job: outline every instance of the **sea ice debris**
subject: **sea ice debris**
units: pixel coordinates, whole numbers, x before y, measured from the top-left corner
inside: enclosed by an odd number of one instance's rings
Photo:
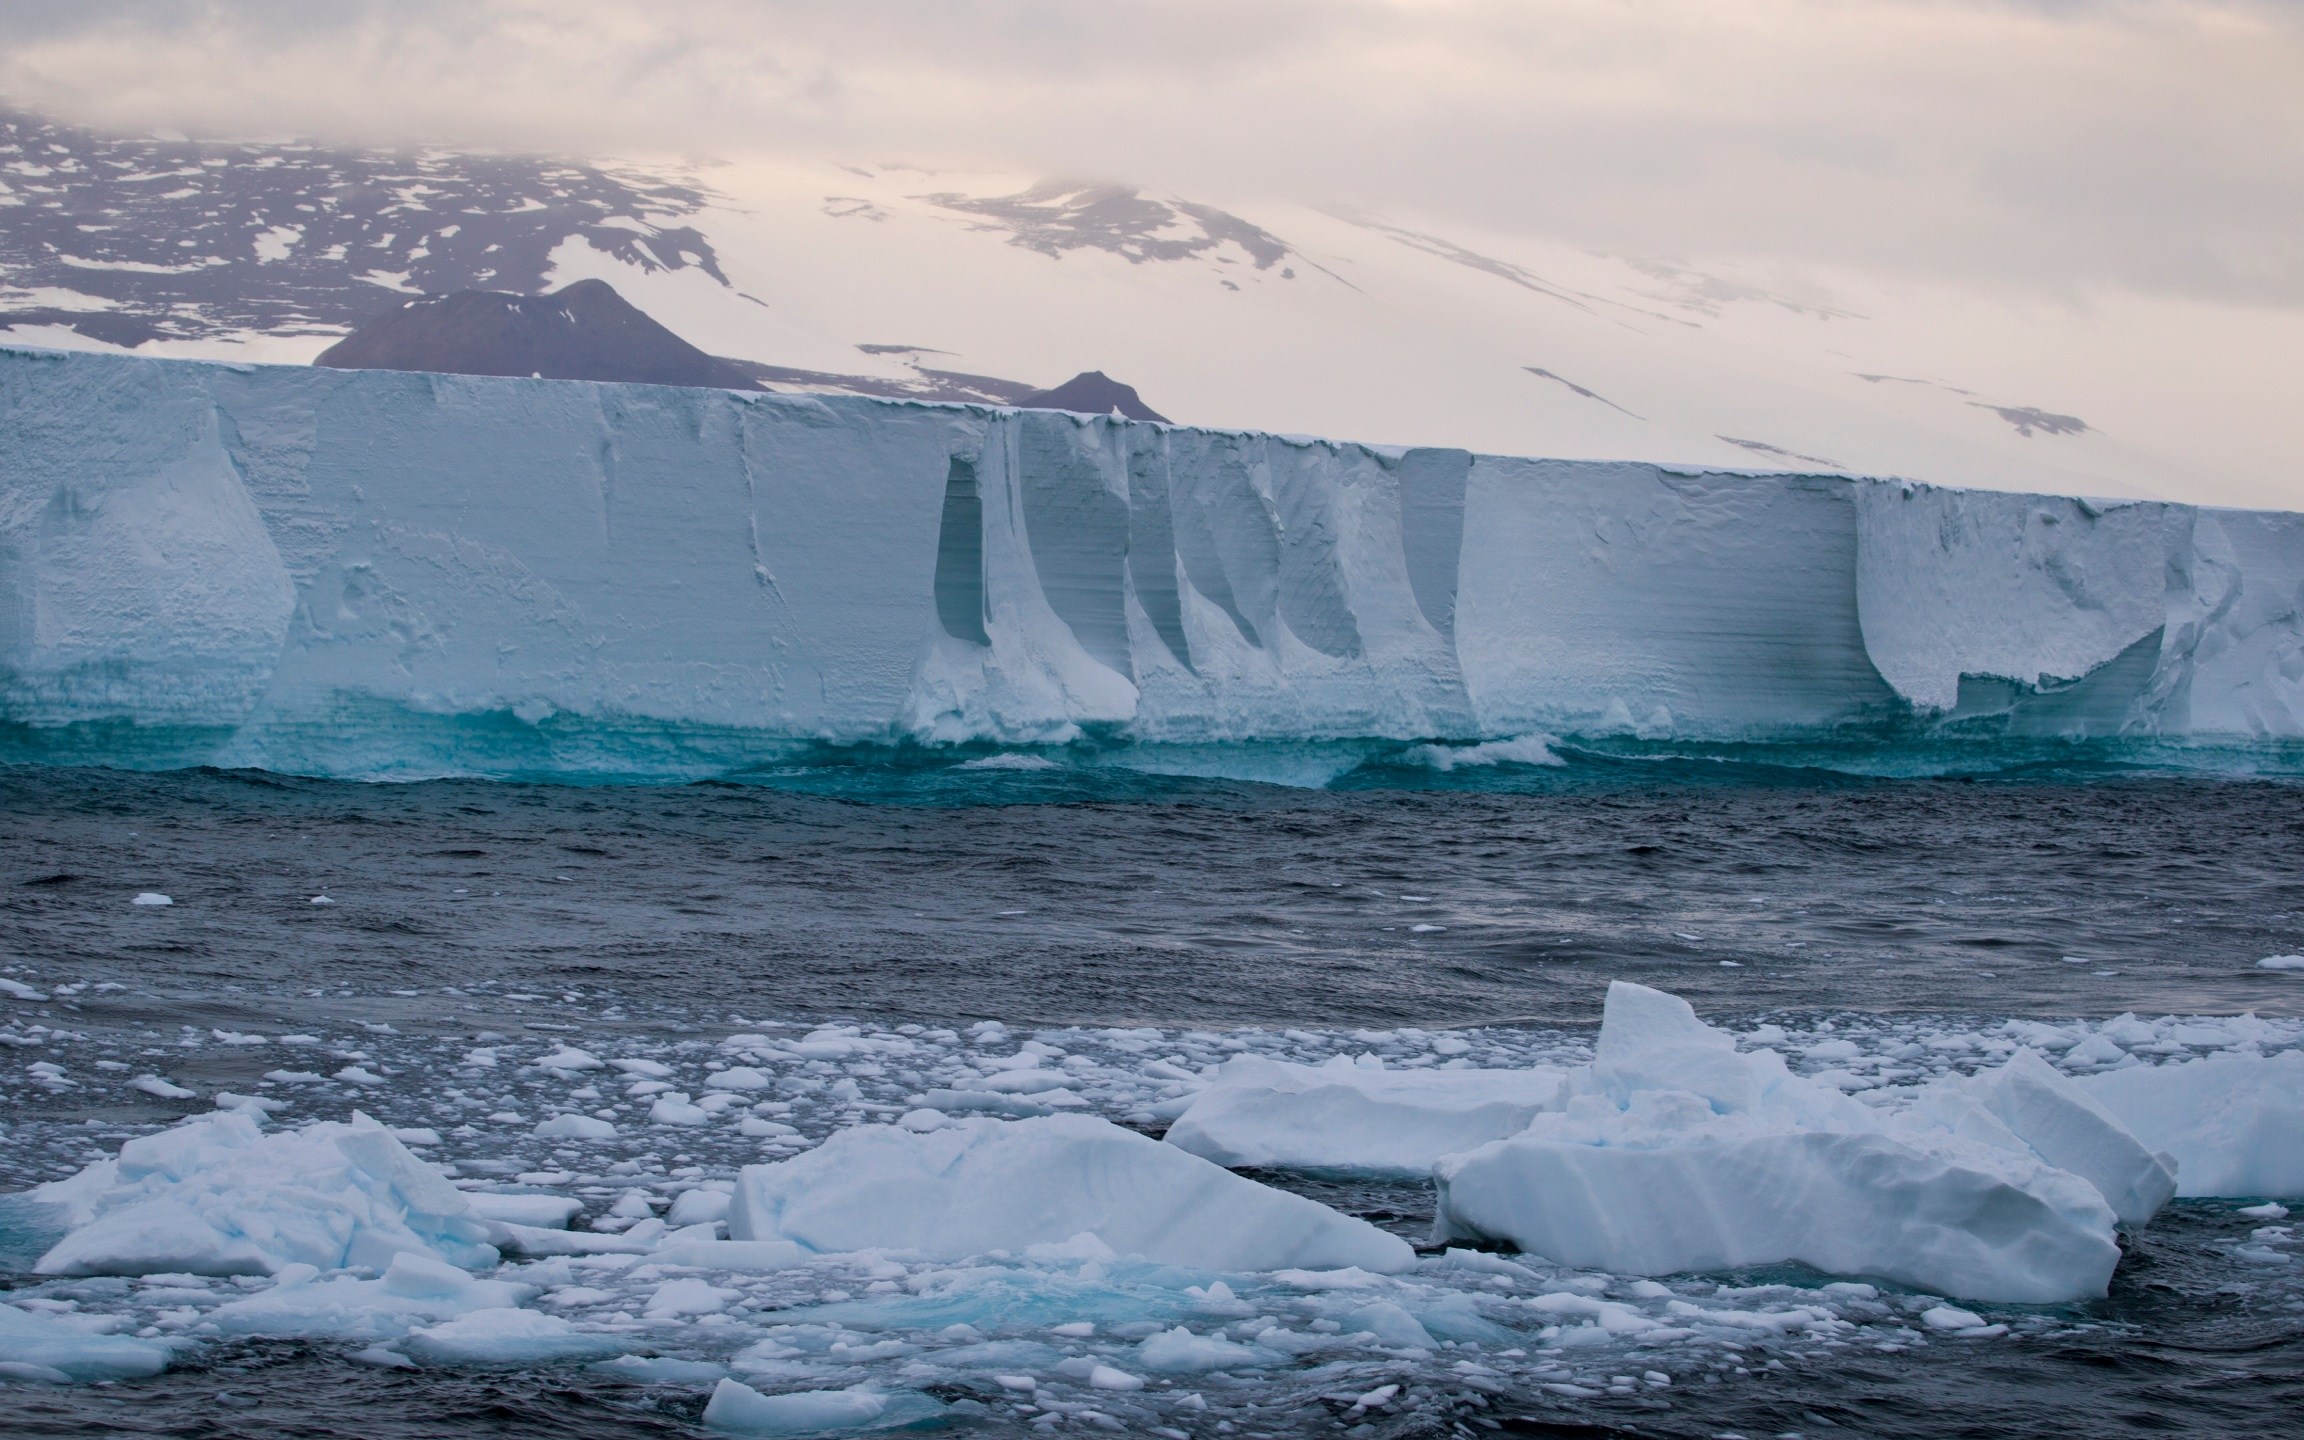
[[[722,1379],[714,1390],[702,1417],[707,1428],[743,1434],[797,1437],[904,1427],[933,1419],[946,1408],[931,1397],[914,1392],[882,1392],[863,1387],[766,1395],[734,1379]]]
[[[531,1310],[494,1308],[468,1313],[440,1324],[411,1330],[403,1344],[419,1359],[438,1363],[484,1365],[540,1365],[582,1359],[600,1359],[624,1351],[626,1343],[613,1336],[582,1331],[565,1319]]]
[[[554,1139],[602,1140],[616,1138],[617,1127],[609,1121],[575,1112],[565,1112],[538,1123],[532,1132],[537,1138]]]
[[[27,1367],[17,1378],[39,1378],[54,1383],[85,1383],[146,1378],[165,1369],[171,1358],[171,1348],[163,1343],[104,1333],[92,1327],[103,1322],[70,1314],[31,1313],[12,1305],[0,1304],[0,1362],[11,1367]]]

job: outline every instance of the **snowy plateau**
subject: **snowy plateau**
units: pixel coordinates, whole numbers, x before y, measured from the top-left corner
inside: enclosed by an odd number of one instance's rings
[[[209,762],[348,776],[442,773],[705,773],[809,742],[1062,744],[1089,737],[1156,745],[1369,738],[1479,742],[1541,734],[1729,741],[1912,731],[2254,744],[2304,737],[2304,515],[1942,489],[1910,482],[1471,455],[963,404],[195,362],[69,352],[0,350],[0,715],[15,743],[119,764]]]

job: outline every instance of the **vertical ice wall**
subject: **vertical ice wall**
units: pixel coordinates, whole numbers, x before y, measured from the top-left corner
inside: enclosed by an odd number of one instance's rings
[[[1150,742],[1323,737],[1480,737],[1543,729],[1751,739],[1875,725],[2264,738],[2304,735],[2304,517],[1954,491],[1887,482],[1469,456],[1039,412],[633,386],[203,364],[0,351],[0,722],[28,733],[92,726],[198,730],[230,758],[355,770],[454,764],[455,725],[630,727],[749,739],[1068,741],[1091,728]]]

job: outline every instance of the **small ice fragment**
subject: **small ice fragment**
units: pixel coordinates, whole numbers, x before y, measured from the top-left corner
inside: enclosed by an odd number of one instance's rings
[[[947,1407],[920,1392],[881,1393],[863,1387],[766,1395],[734,1379],[722,1379],[714,1390],[702,1416],[706,1428],[729,1432],[796,1437],[893,1428],[933,1420]]]
[[[1274,1353],[1211,1335],[1197,1335],[1182,1325],[1145,1338],[1138,1346],[1137,1358],[1142,1367],[1155,1372],[1180,1373],[1263,1367],[1280,1358]]]
[[[716,1314],[726,1309],[728,1304],[741,1297],[742,1292],[729,1288],[715,1287],[700,1279],[685,1278],[666,1281],[658,1286],[646,1304],[643,1313],[649,1319],[667,1319],[685,1316]]]
[[[618,1132],[614,1123],[573,1112],[554,1116],[538,1124],[532,1132],[537,1139],[552,1139],[604,1140],[615,1138]]]
[[[1972,1312],[1948,1305],[1941,1305],[1924,1312],[1921,1319],[1929,1328],[1941,1331],[1956,1331],[1978,1329],[1985,1325],[1984,1319]]]
[[[50,998],[47,994],[16,980],[0,977],[0,993],[19,999],[31,1001],[45,1001]]]
[[[315,905],[330,905],[335,903],[331,897],[323,894],[311,898],[309,903]]]
[[[375,1368],[396,1369],[400,1368],[411,1369],[417,1368],[412,1360],[403,1355],[380,1344],[375,1344],[345,1356],[350,1362]]]
[[[650,1253],[650,1264],[749,1273],[769,1273],[801,1265],[811,1257],[799,1245],[788,1241],[736,1241],[712,1239],[682,1240],[678,1232],[665,1237],[663,1243]]]
[[[1005,1389],[1030,1393],[1038,1388],[1035,1377],[1012,1375],[994,1375],[994,1380]]]
[[[511,1308],[494,1308],[472,1312],[438,1325],[412,1330],[404,1343],[423,1357],[440,1363],[538,1365],[567,1360],[600,1359],[624,1351],[626,1342],[614,1337],[578,1331],[569,1321],[531,1310]]]
[[[131,1087],[146,1094],[165,1099],[188,1099],[195,1097],[195,1091],[174,1084],[156,1075],[144,1075],[132,1081]]]
[[[160,1373],[168,1365],[171,1352],[166,1344],[93,1331],[76,1322],[80,1319],[45,1311],[37,1314],[12,1305],[0,1305],[0,1363],[10,1379],[39,1381],[52,1384],[101,1382],[144,1378]]]
[[[1447,927],[1435,924],[1425,923],[1418,923],[1410,927],[1411,933],[1430,933],[1444,931]]]
[[[672,1091],[659,1096],[651,1106],[649,1120],[651,1124],[674,1126],[693,1126],[707,1123],[711,1113],[690,1102],[690,1097],[684,1092]]]
[[[564,1229],[583,1208],[581,1202],[571,1197],[539,1194],[505,1194],[478,1192],[465,1194],[467,1203],[472,1212],[485,1220],[533,1228]]]
[[[2258,968],[2279,971],[2297,971],[2304,972],[2304,955],[2289,954],[2267,957],[2257,962]]]
[[[1417,903],[1429,903],[1431,897],[1404,894],[1398,897],[1402,902]]]
[[[1087,1381],[1092,1388],[1117,1391],[1131,1391],[1144,1389],[1146,1382],[1140,1377],[1104,1364],[1097,1364],[1092,1368]]]
[[[1401,1386],[1396,1383],[1390,1383],[1376,1388],[1358,1397],[1351,1408],[1355,1410],[1364,1410],[1384,1405],[1399,1393]]]
[[[2289,1208],[2277,1202],[2269,1202],[2262,1204],[2239,1208],[2236,1213],[2252,1219],[2271,1220],[2276,1221],[2286,1218],[2290,1213]]]
[[[1742,968],[1741,962],[1737,962],[1730,960],[1722,960],[1718,962],[1721,967],[1730,968]]]
[[[1078,1321],[1063,1323],[1050,1327],[1050,1333],[1064,1338],[1087,1338],[1094,1335],[1096,1326],[1091,1322]]]
[[[1701,935],[1684,932],[1672,932],[1676,938],[1692,942],[1700,942],[1704,939]]]
[[[135,896],[131,903],[136,906],[169,906],[174,903],[171,896],[157,892],[142,892]]]

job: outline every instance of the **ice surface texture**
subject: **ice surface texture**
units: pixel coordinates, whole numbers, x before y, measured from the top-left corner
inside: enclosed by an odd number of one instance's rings
[[[1550,1067],[1513,1070],[1387,1069],[1339,1058],[1316,1068],[1245,1055],[1227,1062],[1166,1133],[1167,1142],[1224,1165],[1424,1178],[1440,1157],[1520,1133],[1538,1113],[1559,1105],[1566,1072]]]
[[[2150,1146],[2169,1152],[2178,1162],[2177,1193],[2185,1196],[2288,1197],[2304,1195],[2304,1055],[2290,1050],[2275,1055],[2223,1054],[2178,1064],[2121,1069],[2077,1081],[2089,1096]]]
[[[795,1159],[743,1169],[729,1216],[729,1235],[738,1241],[792,1240],[819,1254],[877,1248],[949,1260],[996,1251],[1023,1253],[1036,1246],[1087,1246],[1091,1251],[1217,1271],[1358,1267],[1377,1274],[1408,1270],[1416,1257],[1405,1241],[1304,1198],[1233,1175],[1217,1165],[1093,1116],[1056,1115],[1015,1121],[964,1119],[920,1133],[893,1126],[855,1126]]]
[[[1964,721],[2021,734],[2249,738],[2304,736],[2304,516],[1942,490],[1906,483],[1498,458],[979,407],[551,381],[215,364],[0,350],[0,721],[44,731],[85,722],[93,759],[166,733],[166,756],[345,774],[488,769],[508,746],[531,771],[709,769],[697,754],[803,740],[1064,742],[1095,731],[1155,742],[1362,737],[1463,739],[1624,731],[1741,740],[1859,722]],[[639,739],[584,748],[564,739],[583,726]]]

